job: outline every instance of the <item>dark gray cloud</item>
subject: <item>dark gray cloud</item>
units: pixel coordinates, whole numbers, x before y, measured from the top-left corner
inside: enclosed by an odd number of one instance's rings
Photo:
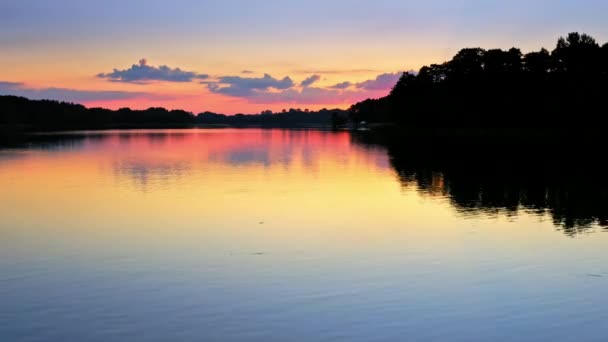
[[[248,78],[236,76],[231,76],[219,77],[216,82],[208,82],[207,85],[211,92],[236,97],[253,97],[261,93],[267,93],[267,91],[271,89],[282,90],[289,89],[295,86],[295,85],[292,79],[288,77],[281,79],[277,79],[266,73],[262,78]]]
[[[399,72],[395,73],[388,73],[382,74],[378,76],[373,80],[369,80],[356,84],[356,88],[367,90],[386,90],[390,89],[395,86],[398,81],[403,73]]]
[[[205,79],[209,77],[208,75],[189,71],[185,71],[178,68],[173,69],[165,65],[157,67],[148,65],[147,60],[143,59],[138,62],[140,63],[131,66],[131,68],[123,70],[114,69],[114,71],[110,73],[101,73],[97,75],[97,77],[107,79],[114,82],[120,82],[140,84],[144,84],[153,81],[180,82],[191,82],[196,79]]]
[[[307,78],[301,82],[301,86],[304,87],[309,87],[313,84],[321,80],[321,76],[316,74]]]
[[[244,70],[240,72],[243,74],[252,74],[255,72],[251,70]]]
[[[344,89],[348,88],[353,85],[353,83],[346,81],[347,82],[342,82],[329,87],[331,89]]]
[[[0,82],[0,95],[11,95],[24,97],[32,99],[45,99],[79,103],[93,101],[116,100],[120,100],[138,98],[144,97],[152,99],[165,100],[171,99],[170,97],[154,95],[149,93],[141,92],[113,91],[97,91],[81,90],[51,87],[47,88],[30,88],[21,83],[9,82]]]

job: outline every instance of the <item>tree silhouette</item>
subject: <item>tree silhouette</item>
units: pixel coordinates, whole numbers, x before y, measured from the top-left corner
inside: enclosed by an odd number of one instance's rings
[[[561,72],[565,72],[573,74],[581,74],[595,71],[598,65],[600,48],[595,39],[588,35],[576,33],[570,33],[566,38],[562,37],[558,40],[557,47],[552,53],[555,63],[556,71]]]
[[[448,62],[422,67],[418,74],[406,73],[400,79],[387,97],[378,99],[369,99],[353,105],[350,110],[353,121],[391,122],[417,129],[421,132],[435,128],[484,129],[488,132],[498,129],[532,128],[573,129],[587,128],[598,129],[603,126],[604,101],[608,88],[608,43],[601,46],[588,34],[571,33],[559,39],[552,53],[545,49],[524,54],[517,47],[505,51],[498,49],[466,48],[461,50]]]
[[[545,75],[551,71],[553,67],[551,56],[548,50],[543,48],[538,52],[531,52],[525,55],[523,59],[524,66],[524,70],[529,73],[534,77],[541,77]]]

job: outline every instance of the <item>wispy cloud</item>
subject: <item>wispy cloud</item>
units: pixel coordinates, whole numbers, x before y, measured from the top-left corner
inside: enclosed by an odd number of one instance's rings
[[[183,83],[190,82],[196,79],[207,79],[209,76],[205,74],[201,74],[194,72],[181,70],[180,68],[171,68],[165,65],[162,65],[158,67],[148,65],[148,62],[145,58],[140,60],[138,64],[134,64],[129,69],[119,70],[115,68],[113,72],[107,73],[101,73],[97,75],[97,77],[109,80],[115,82],[120,82],[140,84],[145,84],[152,81],[181,82]]]
[[[358,74],[365,74],[378,72],[377,70],[360,68],[361,69],[306,69],[294,70],[295,73],[302,74],[326,74],[339,75],[343,74],[347,75]]]
[[[240,72],[243,74],[252,74],[255,72],[251,70],[244,70]]]
[[[301,86],[304,87],[309,87],[313,84],[321,80],[321,76],[316,74],[307,78],[301,82]]]
[[[354,84],[353,83],[346,81],[344,82],[343,82],[333,85],[328,88],[332,89],[345,89],[350,87]]]
[[[348,102],[356,95],[354,92],[347,91],[343,91],[314,87],[305,87],[300,90],[296,89],[289,89],[278,92],[259,93],[248,99],[254,103],[265,103],[269,104],[276,103],[307,104],[340,104]]]
[[[7,89],[17,88],[23,86],[23,83],[15,82],[10,82],[0,81],[0,91]]]
[[[45,88],[37,88],[27,87],[24,83],[8,82],[0,82],[0,95],[10,95],[26,97],[32,99],[45,99],[79,103],[94,101],[119,100],[142,98],[146,98],[158,100],[169,100],[173,98],[167,96],[161,96],[144,92],[113,91],[109,90],[81,90],[62,88],[51,87]]]

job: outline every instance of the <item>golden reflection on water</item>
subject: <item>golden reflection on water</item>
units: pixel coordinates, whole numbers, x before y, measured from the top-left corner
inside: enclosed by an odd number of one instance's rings
[[[414,236],[443,236],[436,244],[469,230],[471,223],[454,214],[445,197],[443,180],[440,174],[432,177],[431,192],[421,193],[400,184],[383,148],[354,144],[348,132],[261,130],[164,130],[146,131],[89,132],[83,136],[73,135],[61,144],[18,152],[0,162],[0,212],[5,229],[36,227],[60,232],[105,230],[136,231],[140,234],[202,232],[208,234],[246,236],[255,241],[284,241],[304,238],[344,244],[356,241],[367,243],[372,239],[386,242],[409,240]],[[534,230],[510,229],[506,237],[517,240],[519,233],[534,234]],[[490,219],[495,229],[513,218],[495,216]],[[537,224],[537,218],[523,216],[519,220],[535,222],[534,227],[547,228],[548,224]]]
[[[85,136],[78,147],[71,146],[54,150],[32,150],[19,153],[18,157],[3,161],[0,165],[0,185],[2,189],[2,218],[14,217],[12,224],[22,225],[29,221],[60,227],[104,222],[115,227],[128,222],[150,222],[153,230],[159,221],[182,222],[175,229],[194,226],[193,222],[215,222],[224,225],[266,222],[267,227],[277,221],[290,223],[289,230],[298,230],[316,222],[335,222],[342,226],[366,223],[375,224],[384,210],[402,206],[404,198],[390,170],[384,151],[353,146],[347,133],[329,133],[317,131],[268,131],[258,130],[242,131],[237,134],[222,130],[213,131],[145,133],[139,132]]]

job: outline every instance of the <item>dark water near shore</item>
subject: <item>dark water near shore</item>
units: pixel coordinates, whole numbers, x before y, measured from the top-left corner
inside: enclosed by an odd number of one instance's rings
[[[349,133],[307,130],[133,130],[71,133],[40,137],[22,147],[0,149],[0,341],[271,341],[275,340],[558,341],[604,341],[608,336],[608,233],[608,183],[598,155],[573,154],[576,158],[556,158],[565,154],[546,146],[532,152],[509,148],[490,156],[476,145],[424,147],[383,141]]]

